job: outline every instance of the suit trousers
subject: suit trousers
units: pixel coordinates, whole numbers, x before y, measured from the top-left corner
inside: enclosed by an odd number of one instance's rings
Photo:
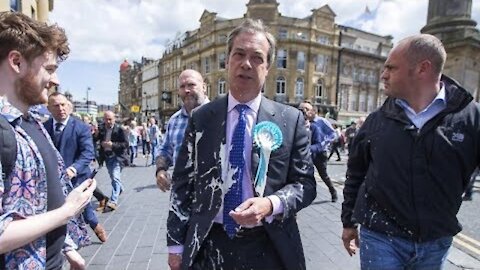
[[[91,202],[89,202],[85,207],[83,211],[82,215],[86,223],[88,223],[91,228],[94,229],[97,225],[99,223],[94,209]],[[72,184],[76,187],[86,180],[85,178],[83,181],[76,181],[76,178],[73,179]]]
[[[328,156],[326,151],[325,151],[318,154],[313,159],[314,166],[316,167],[316,168],[320,176],[323,181],[327,186],[331,194],[336,193],[335,188],[334,188],[330,178],[327,173],[327,166]]]
[[[230,239],[224,230],[223,225],[215,223],[203,243],[192,265],[192,269],[196,270],[217,269],[245,269],[264,270],[273,269],[277,270],[285,268],[282,263],[281,259],[263,226],[257,227],[250,229],[241,229],[233,239]]]

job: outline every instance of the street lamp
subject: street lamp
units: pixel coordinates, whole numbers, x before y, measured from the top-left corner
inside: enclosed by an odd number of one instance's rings
[[[87,114],[89,114],[89,91],[92,89],[89,87],[87,87],[86,96],[86,102],[87,110]]]

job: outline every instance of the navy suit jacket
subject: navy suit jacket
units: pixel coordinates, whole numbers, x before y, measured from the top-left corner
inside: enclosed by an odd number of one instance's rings
[[[79,119],[73,116],[70,116],[60,136],[58,143],[55,139],[53,123],[53,117],[43,124],[52,138],[58,151],[59,151],[64,160],[65,166],[67,168],[71,166],[75,168],[77,172],[77,176],[73,179],[76,183],[80,183],[86,179],[87,179],[91,172],[89,165],[95,157],[92,136],[89,126]]]
[[[170,211],[167,222],[167,237],[168,245],[183,245],[182,269],[187,269],[192,263],[210,230],[223,202],[224,182],[222,178],[222,169],[228,166],[228,161],[223,160],[224,156],[226,138],[227,96],[199,107],[195,110],[191,116],[174,170],[172,180],[172,190]],[[272,223],[263,222],[264,226],[280,256],[284,266],[288,269],[305,269],[305,262],[301,240],[296,219],[296,213],[301,209],[309,205],[316,196],[316,184],[313,173],[313,167],[310,154],[308,137],[303,115],[298,109],[262,98],[256,122],[269,121],[276,123],[280,128],[283,135],[283,142],[279,149],[272,152],[268,168],[266,185],[264,196],[277,195],[285,208],[283,214],[276,217]],[[252,146],[252,176],[256,172],[259,160],[259,150]]]

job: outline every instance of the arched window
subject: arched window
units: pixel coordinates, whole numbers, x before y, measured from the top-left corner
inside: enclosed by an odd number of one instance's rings
[[[225,80],[224,78],[220,78],[218,82],[218,95],[222,95],[226,94],[225,84]]]
[[[303,78],[299,77],[298,79],[297,77],[295,88],[295,97],[303,97],[304,95],[304,82]]]
[[[284,77],[283,76],[279,76],[276,81],[276,94],[279,95],[285,95],[286,93],[286,81]]]

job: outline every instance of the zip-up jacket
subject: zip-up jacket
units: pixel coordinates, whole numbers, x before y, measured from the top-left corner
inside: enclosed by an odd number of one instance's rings
[[[462,229],[456,217],[462,201],[462,195],[468,183],[471,174],[479,163],[480,147],[480,110],[470,94],[456,82],[445,76],[441,76],[446,92],[446,108],[428,122],[419,130],[414,126],[401,107],[396,103],[394,98],[388,98],[382,106],[368,117],[353,141],[353,148],[348,161],[347,179],[345,183],[344,194],[345,199],[342,208],[342,220],[344,228],[352,227],[359,223],[373,230],[401,237],[409,237],[415,241],[422,242],[456,234]]]

